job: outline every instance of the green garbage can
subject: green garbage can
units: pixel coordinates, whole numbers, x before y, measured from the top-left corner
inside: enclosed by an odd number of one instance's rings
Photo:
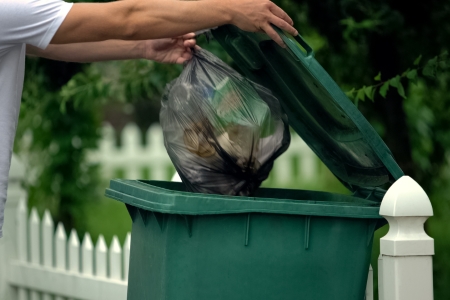
[[[370,125],[314,58],[312,50],[301,37],[294,38],[278,31],[289,48],[280,48],[264,34],[244,32],[233,26],[223,26],[213,31],[214,36],[235,61],[247,77],[271,89],[279,98],[293,128],[344,185],[354,193],[350,196],[313,191],[261,188],[254,197],[237,197],[186,192],[182,183],[155,181],[113,180],[106,192],[107,196],[125,203],[133,222],[132,231],[128,291],[128,300],[215,300],[294,299],[317,300],[363,300],[369,266],[374,231],[384,222],[379,215],[379,204],[385,192],[381,187],[385,187],[403,175],[389,150]]]

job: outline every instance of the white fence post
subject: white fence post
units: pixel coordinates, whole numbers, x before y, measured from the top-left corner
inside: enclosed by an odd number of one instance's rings
[[[0,238],[0,299],[16,300],[25,295],[25,290],[21,289],[14,289],[8,285],[9,268],[8,263],[14,259],[27,259],[26,244],[26,230],[27,223],[26,216],[26,191],[21,187],[21,183],[25,175],[25,169],[23,164],[13,155],[9,176],[9,183],[5,213],[5,217],[3,229],[3,238]],[[22,223],[16,222],[22,216]]]
[[[380,251],[379,268],[381,285],[379,291],[381,300],[433,300],[432,256],[434,255],[434,240],[425,233],[423,225],[428,218],[433,215],[432,207],[429,198],[417,182],[405,175],[393,184],[384,197],[380,209],[380,215],[386,218],[390,226],[388,234],[380,239]]]

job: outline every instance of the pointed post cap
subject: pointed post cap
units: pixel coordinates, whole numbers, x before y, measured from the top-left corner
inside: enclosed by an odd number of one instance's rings
[[[409,176],[404,176],[399,179],[389,188],[384,197],[380,207],[380,215],[385,216],[413,217],[418,216],[433,216],[433,211],[431,203],[427,195],[420,185]]]
[[[25,166],[15,154],[12,155],[10,170],[9,175],[9,180],[12,181],[19,181],[25,178]]]

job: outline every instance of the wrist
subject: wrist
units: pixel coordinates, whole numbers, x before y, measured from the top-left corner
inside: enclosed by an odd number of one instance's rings
[[[217,23],[217,26],[228,24],[233,24],[233,9],[232,5],[229,0],[205,0],[203,1],[199,1],[197,2],[203,6],[204,6],[208,5],[207,10],[207,11],[212,12],[216,12],[218,16],[214,16],[216,19],[221,21]]]
[[[148,50],[146,46],[146,41],[137,41],[135,42],[134,53],[135,53],[134,58],[137,59],[144,59],[148,58],[149,55]]]
[[[224,19],[225,24],[233,24],[233,19],[234,21],[233,15],[234,17],[233,8],[231,4],[230,6],[230,1],[226,1],[218,0],[220,1],[215,1],[217,6],[216,6],[219,10],[219,12]]]

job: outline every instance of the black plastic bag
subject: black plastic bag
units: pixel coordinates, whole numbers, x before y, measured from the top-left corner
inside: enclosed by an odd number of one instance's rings
[[[167,86],[162,99],[162,108],[160,114],[160,120],[164,135],[164,143],[169,155],[188,191],[194,192],[232,195],[251,196],[260,185],[268,176],[273,166],[274,160],[286,150],[290,143],[290,134],[286,115],[282,113],[279,102],[269,90],[243,77],[207,50],[196,50],[194,56],[186,65],[181,75]]]

